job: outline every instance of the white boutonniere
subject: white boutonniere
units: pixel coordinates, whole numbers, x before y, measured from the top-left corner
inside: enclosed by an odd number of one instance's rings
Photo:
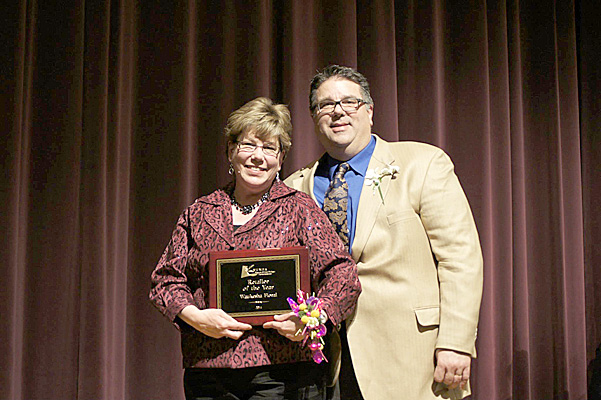
[[[372,186],[373,192],[375,194],[376,188],[379,193],[382,203],[384,203],[383,195],[381,190],[381,186],[382,180],[385,176],[389,176],[394,180],[394,175],[400,171],[400,167],[392,165],[388,165],[380,170],[376,168],[372,170],[371,169],[366,172],[366,175],[364,180],[364,184],[368,186]]]

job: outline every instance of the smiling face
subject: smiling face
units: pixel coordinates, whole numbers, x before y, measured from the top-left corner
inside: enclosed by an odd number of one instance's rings
[[[343,161],[350,159],[367,146],[371,137],[371,128],[373,124],[373,105],[362,104],[355,112],[346,112],[337,104],[333,112],[327,113],[317,113],[313,116],[314,120],[316,133],[320,141],[326,150],[333,158]],[[361,87],[350,80],[332,77],[320,85],[315,92],[316,104],[326,101],[337,101],[347,98],[354,98],[363,99]]]
[[[281,151],[276,156],[266,155],[261,147],[257,147],[251,151],[241,151],[237,143],[228,143],[228,159],[232,163],[235,174],[235,180],[236,182],[235,191],[237,199],[241,201],[245,198],[253,198],[262,195],[268,191],[281,167],[283,160],[283,155]],[[254,133],[246,132],[237,137],[238,143],[251,143],[260,146],[271,146],[279,149],[280,145],[277,139],[266,138],[264,141],[256,137]]]

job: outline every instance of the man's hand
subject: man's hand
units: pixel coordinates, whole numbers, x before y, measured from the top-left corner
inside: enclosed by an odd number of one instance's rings
[[[292,341],[300,341],[304,339],[305,335],[297,334],[297,332],[304,330],[304,324],[301,323],[299,319],[293,312],[274,316],[274,321],[270,321],[263,324],[263,328],[270,329],[276,329],[278,333]]]
[[[466,387],[470,374],[471,355],[446,349],[436,349],[436,367],[434,373],[434,381],[446,384],[451,390],[459,386],[462,390]]]
[[[201,310],[194,306],[188,305],[180,312],[179,317],[188,324],[204,334],[213,338],[220,338],[225,337],[237,340],[244,334],[244,331],[253,329],[251,325],[239,322],[222,310],[220,309],[205,309]]]

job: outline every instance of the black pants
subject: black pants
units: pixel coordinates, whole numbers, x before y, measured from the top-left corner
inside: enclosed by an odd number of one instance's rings
[[[341,367],[338,381],[333,388],[328,388],[327,396],[328,400],[363,400],[363,399],[355,374],[349,349],[346,333],[346,326],[344,322],[339,332],[341,343]]]
[[[323,362],[321,365],[310,362],[296,363],[275,365],[239,369],[217,368],[189,368],[184,371],[184,389],[187,400],[255,400],[260,399],[325,400],[325,379],[328,367]]]

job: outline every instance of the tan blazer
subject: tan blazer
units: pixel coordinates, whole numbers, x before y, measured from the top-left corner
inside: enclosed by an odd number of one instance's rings
[[[476,356],[475,345],[483,280],[483,263],[477,231],[469,205],[454,171],[453,163],[442,150],[430,145],[413,142],[388,143],[376,136],[377,142],[368,169],[380,168],[390,164],[400,167],[393,180],[385,176],[381,186],[384,202],[371,186],[364,186],[360,197],[352,255],[357,263],[362,290],[355,315],[347,321],[349,346],[361,390],[366,400],[405,399],[415,400],[444,398],[459,399],[469,394],[469,389],[448,391],[447,387],[433,382],[435,348],[453,349]],[[285,183],[314,197],[313,184],[317,161],[287,177]]]

